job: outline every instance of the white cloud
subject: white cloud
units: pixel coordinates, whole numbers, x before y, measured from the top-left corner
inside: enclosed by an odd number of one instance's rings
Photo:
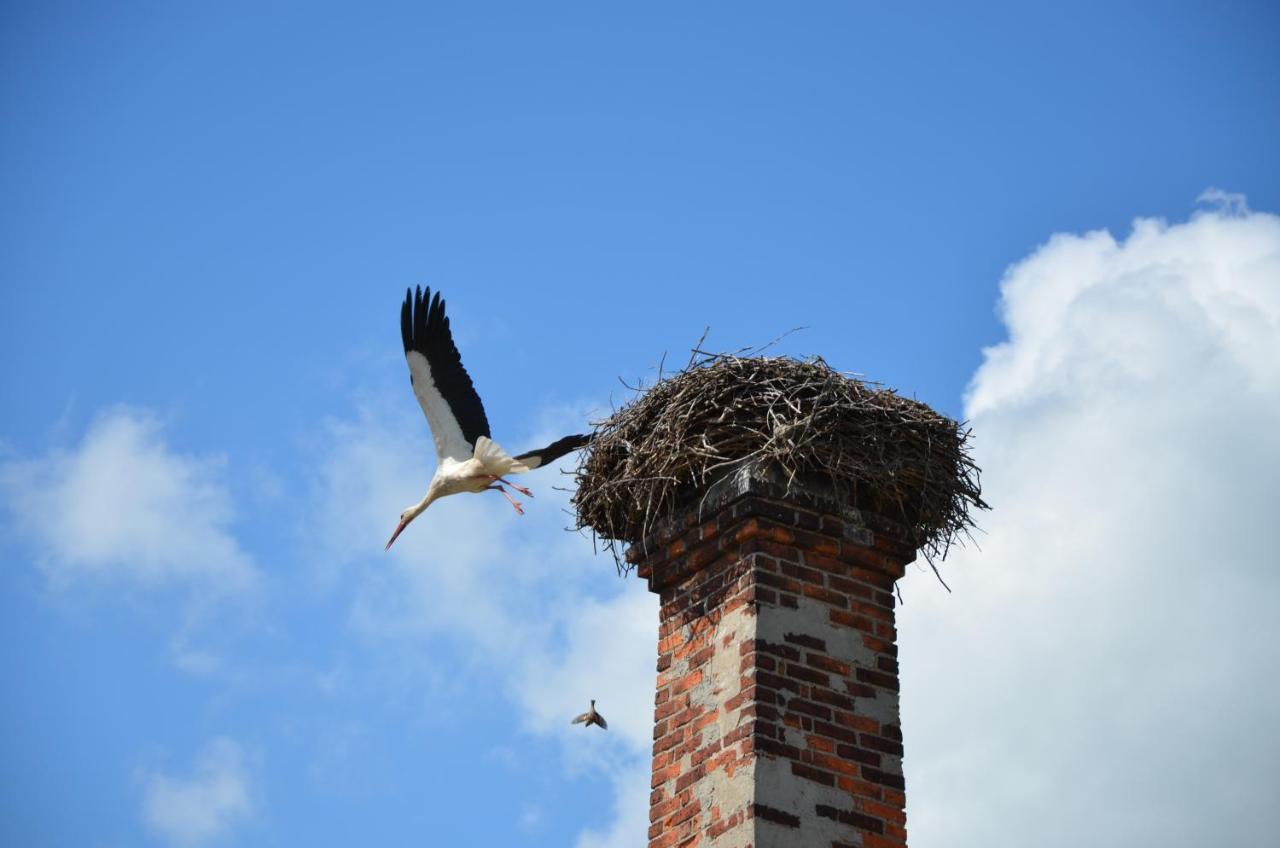
[[[220,840],[253,813],[253,806],[244,752],[235,741],[223,738],[215,740],[207,746],[198,758],[191,773],[186,777],[155,773],[146,778],[142,809],[143,823],[160,839],[179,848],[197,848]]]
[[[195,582],[213,593],[232,593],[251,587],[257,576],[253,563],[229,531],[233,504],[222,478],[222,463],[218,459],[186,455],[171,450],[164,440],[160,423],[149,413],[118,407],[95,418],[78,447],[54,450],[39,458],[9,461],[0,467],[0,490],[19,532],[34,545],[40,563],[52,581],[65,584],[84,578],[114,578],[145,586]]]
[[[971,385],[967,406],[991,511],[982,518],[981,550],[960,551],[945,565],[955,596],[934,590],[928,573],[909,579],[900,621],[909,824],[912,845],[1135,845],[1270,844],[1280,827],[1280,738],[1274,720],[1280,713],[1279,573],[1268,532],[1275,519],[1280,463],[1280,218],[1248,211],[1241,197],[1207,196],[1222,207],[1175,225],[1140,219],[1122,242],[1104,232],[1056,236],[1005,274],[1001,304],[1010,340],[989,350]]]
[[[647,759],[613,773],[615,798],[614,819],[607,830],[603,833],[588,829],[578,837],[576,848],[640,848],[648,844],[647,834],[649,826],[650,764]]]
[[[531,833],[539,829],[543,822],[544,816],[544,811],[540,805],[532,803],[526,803],[521,805],[519,817],[517,823],[520,830]]]
[[[585,710],[592,697],[610,724],[609,732],[622,737],[633,751],[648,752],[652,744],[653,694],[656,676],[657,604],[640,579],[628,578],[628,590],[605,600],[589,597],[569,598],[571,605],[562,616],[563,645],[525,657],[519,689],[527,711],[527,722],[540,731],[563,731],[575,742],[590,739],[582,727],[568,727],[567,719]],[[608,564],[596,562],[606,572],[601,579],[614,579]]]
[[[179,634],[169,639],[169,651],[170,659],[178,669],[193,676],[208,677],[225,673],[228,667],[225,659],[212,651],[193,646],[186,636]]]
[[[1250,211],[1247,202],[1246,196],[1241,193],[1228,192],[1215,187],[1211,187],[1203,192],[1197,199],[1198,203],[1210,205],[1216,207],[1219,212],[1231,215],[1245,215]]]

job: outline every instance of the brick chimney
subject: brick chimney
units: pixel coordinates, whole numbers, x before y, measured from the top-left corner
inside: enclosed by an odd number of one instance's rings
[[[880,848],[907,845],[893,585],[916,555],[905,529],[836,497],[828,486],[790,480],[764,467],[742,464],[684,504],[666,524],[630,549],[627,557],[661,600],[649,832],[649,847],[772,848],[803,846]]]

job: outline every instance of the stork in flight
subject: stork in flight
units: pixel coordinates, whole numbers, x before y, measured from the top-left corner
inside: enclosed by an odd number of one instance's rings
[[[475,390],[454,343],[441,294],[408,290],[401,312],[401,331],[413,390],[427,418],[436,448],[437,467],[424,498],[402,512],[395,530],[386,546],[388,550],[406,526],[434,501],[442,497],[463,492],[500,491],[521,516],[523,508],[506,490],[503,484],[527,497],[532,497],[532,492],[505,479],[508,475],[525,472],[547,464],[589,443],[586,435],[565,436],[546,447],[512,457],[490,437],[490,427],[480,398]]]
[[[604,730],[607,730],[608,726],[606,721],[603,716],[596,711],[595,706],[596,701],[592,698],[590,707],[588,711],[572,719],[571,724],[583,723],[585,728],[595,724],[599,726]]]

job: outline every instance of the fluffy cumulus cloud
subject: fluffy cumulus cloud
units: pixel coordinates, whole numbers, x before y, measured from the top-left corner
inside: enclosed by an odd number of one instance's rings
[[[160,422],[150,414],[121,407],[96,417],[78,446],[50,451],[41,457],[15,460],[0,466],[0,490],[18,532],[32,544],[39,562],[53,581],[64,584],[87,578],[110,578],[148,586],[195,581],[214,593],[240,592],[253,584],[257,573],[251,560],[231,534],[232,502],[222,478],[222,465],[218,459],[181,454],[165,443]]]
[[[1280,577],[1272,539],[1280,478],[1280,217],[1250,212],[1238,195],[1205,195],[1219,206],[1179,223],[1140,219],[1123,240],[1104,232],[1057,235],[1006,272],[1000,304],[1009,339],[989,350],[971,385],[966,404],[993,513],[984,516],[980,550],[964,550],[946,563],[954,595],[934,590],[926,573],[909,579],[900,620],[909,823],[913,846],[1038,845],[1264,845],[1280,830],[1280,739],[1275,722],[1280,712]]]
[[[164,842],[177,848],[197,848],[225,841],[234,828],[250,816],[253,810],[246,756],[238,744],[228,739],[218,739],[210,743],[199,756],[188,776],[173,776],[160,772],[151,774],[146,778],[142,808],[143,821],[149,830]]]

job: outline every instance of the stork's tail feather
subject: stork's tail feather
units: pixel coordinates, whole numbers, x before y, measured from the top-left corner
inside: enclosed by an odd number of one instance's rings
[[[579,434],[564,437],[543,448],[527,452],[516,456],[514,460],[524,463],[530,469],[537,468],[555,461],[563,456],[588,444],[591,438],[589,435]]]
[[[474,456],[480,461],[487,472],[496,476],[501,476],[513,473],[524,473],[537,466],[527,464],[522,457],[512,457],[501,447],[495,442],[485,436],[480,436],[476,442]]]

